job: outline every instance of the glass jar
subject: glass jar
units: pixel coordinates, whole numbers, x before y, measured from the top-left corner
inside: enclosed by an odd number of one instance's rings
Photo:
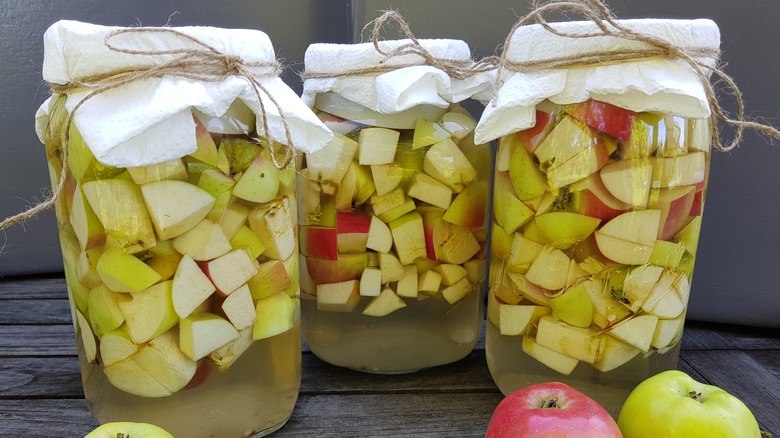
[[[400,67],[391,73],[353,77],[338,69],[376,67],[380,58],[371,44],[343,45],[313,45],[306,51],[306,73],[325,69],[339,76],[336,80],[305,79],[303,96],[336,136],[321,152],[306,154],[298,182],[303,326],[306,343],[314,354],[329,363],[356,370],[377,373],[403,373],[458,361],[470,352],[480,337],[486,272],[487,220],[492,154],[489,145],[473,143],[474,118],[456,103],[446,101],[436,82],[426,80],[433,73],[439,86],[450,79],[430,66]],[[447,40],[423,41],[419,43],[438,57],[450,51],[453,56],[468,60],[470,55],[465,43]],[[379,94],[380,84],[394,89],[392,96]],[[409,41],[388,41],[381,44],[389,49]],[[351,60],[343,65],[327,65],[334,59]],[[406,106],[398,103],[403,98],[416,101]],[[391,57],[390,62],[405,62]]]
[[[479,122],[496,123],[484,132],[505,130],[500,137],[495,169],[491,257],[486,336],[486,355],[491,375],[504,394],[534,383],[555,380],[570,384],[597,400],[615,416],[630,391],[641,381],[661,371],[676,368],[695,261],[710,162],[710,127],[700,79],[677,60],[642,59],[599,66],[570,66],[568,73],[555,70],[527,75],[517,73],[504,84],[510,88],[521,81],[536,94],[533,106],[494,108]],[[602,36],[593,41],[556,37],[537,26],[520,27],[512,39],[530,47],[545,43],[551,57],[598,52],[621,51],[631,42]],[[678,44],[685,38],[693,38],[692,47],[718,45],[717,27],[709,21],[626,20],[626,26]],[[594,23],[556,23],[565,35],[597,31]],[[511,54],[519,61],[538,60],[541,54],[527,48]],[[514,126],[494,121],[517,113]],[[567,100],[583,94],[597,97]]]
[[[249,85],[245,78],[231,77],[212,83],[198,83],[165,76],[152,82],[141,80],[128,86],[144,105],[116,89],[85,100],[76,92],[55,93],[42,107],[37,121],[55,188],[64,171],[65,184],[55,205],[85,396],[91,411],[99,422],[128,421],[158,424],[176,436],[207,437],[263,436],[282,427],[292,413],[301,383],[301,338],[295,210],[294,163],[284,164],[288,146],[278,143],[273,129],[266,136],[254,102],[237,98]],[[58,22],[46,34],[45,80],[54,83],[58,71],[76,75],[68,66],[119,67],[115,53],[86,62],[107,49],[102,43],[116,29],[82,23]],[[270,42],[262,32],[231,36],[231,31],[208,28],[167,28],[166,34],[153,28],[136,28],[138,49],[145,48],[144,37],[158,48],[180,49],[182,35],[209,42],[231,54],[236,52],[253,61],[274,61]],[[260,78],[266,90],[288,105],[287,118],[305,121],[323,145],[331,135],[297,96],[297,103],[281,90],[284,85],[274,76]],[[100,147],[107,126],[122,120],[143,133],[122,144],[129,150],[113,156]],[[214,92],[210,101],[191,96],[193,84]],[[171,111],[177,114],[150,127],[142,121]],[[117,108],[100,118],[89,118],[100,105]],[[164,62],[153,53],[126,62]],[[274,127],[281,122],[268,111],[268,126]],[[165,102],[154,101],[154,93],[167,94]],[[181,138],[186,151],[173,151]],[[259,51],[240,51],[252,46],[266,48]]]

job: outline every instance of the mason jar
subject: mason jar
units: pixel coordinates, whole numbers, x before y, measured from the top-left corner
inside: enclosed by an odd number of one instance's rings
[[[319,152],[306,154],[298,180],[303,325],[306,343],[313,353],[328,363],[356,370],[377,373],[404,373],[454,362],[468,355],[480,337],[486,273],[488,219],[492,155],[489,144],[477,144],[472,140],[476,120],[459,104],[489,82],[483,74],[459,82],[435,66],[423,65],[413,54],[385,59],[370,43],[353,45],[313,44],[305,54],[304,99],[336,136],[331,143]],[[419,45],[436,57],[470,62],[468,45],[454,40],[419,40]],[[380,46],[389,51],[410,41],[382,41]],[[386,65],[390,71],[356,73],[354,69],[370,69]]]
[[[124,421],[155,423],[177,436],[206,437],[263,436],[280,428],[291,415],[301,383],[301,335],[295,209],[295,171],[286,138],[301,140],[305,130],[314,144],[324,145],[332,135],[277,76],[272,45],[263,32],[199,28],[111,28],[64,20],[53,25],[45,34],[44,78],[56,93],[39,110],[37,128],[43,142],[54,188],[63,177],[56,210],[85,397],[93,415],[101,423]],[[186,66],[193,56],[205,56],[198,63],[214,60],[201,53],[205,44],[252,66],[252,79],[238,74],[214,77]],[[133,76],[125,68],[141,69],[163,65],[168,71],[159,77]],[[284,132],[282,117],[296,121],[299,132]],[[284,114],[269,101],[272,96],[283,104]],[[116,84],[117,74],[128,83]]]
[[[529,63],[558,58],[601,56],[605,62],[521,72],[509,70],[495,100],[513,94],[513,105],[489,104],[477,130],[480,140],[499,138],[494,179],[490,274],[485,352],[492,377],[505,394],[533,383],[554,380],[565,382],[596,399],[616,416],[627,395],[639,382],[663,370],[676,368],[697,250],[710,163],[709,109],[700,76],[679,58],[647,57],[610,62],[610,55],[632,50],[647,50],[648,45],[615,37],[580,38],[554,35],[537,24],[516,29],[507,57],[514,62]],[[718,26],[708,20],[625,20],[620,25],[678,46],[718,50]],[[599,32],[593,22],[555,23],[555,29],[567,35]]]

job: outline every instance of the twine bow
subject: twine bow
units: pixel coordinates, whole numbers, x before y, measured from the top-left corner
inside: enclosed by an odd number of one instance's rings
[[[461,80],[470,78],[477,74],[495,69],[497,58],[491,57],[475,62],[471,59],[454,59],[437,57],[424,47],[411,31],[409,25],[397,11],[384,11],[382,15],[368,23],[363,28],[362,33],[372,26],[371,38],[375,51],[383,56],[378,65],[365,68],[347,70],[336,72],[306,72],[301,75],[302,79],[344,77],[349,76],[374,75],[414,66],[431,66],[443,71],[450,77]],[[391,50],[383,49],[380,45],[380,30],[392,22],[399,24],[401,32],[409,41]],[[386,64],[390,59],[405,56],[416,56],[419,61],[390,65]]]
[[[62,140],[61,152],[63,168],[68,161],[70,130],[74,115],[79,108],[93,97],[111,90],[139,81],[152,78],[175,77],[196,81],[214,83],[222,81],[232,76],[243,78],[251,85],[260,108],[265,135],[269,135],[269,128],[263,96],[267,98],[279,112],[284,127],[287,142],[286,155],[281,163],[274,153],[270,154],[275,166],[280,169],[286,168],[294,158],[294,150],[290,128],[280,104],[261,82],[263,78],[278,77],[282,70],[280,65],[276,60],[268,62],[248,62],[238,56],[226,54],[205,42],[175,29],[162,27],[158,28],[139,27],[118,29],[108,34],[104,40],[104,44],[110,51],[132,55],[145,56],[151,59],[168,57],[168,60],[162,60],[154,65],[125,69],[79,78],[65,84],[49,84],[53,93],[69,93],[85,90],[89,91],[73,108],[64,121],[64,134]],[[185,47],[167,50],[139,50],[120,47],[111,41],[118,36],[125,34],[156,34],[171,34],[177,38],[194,43],[194,47]],[[48,199],[16,215],[11,216],[0,222],[0,230],[30,218],[54,205],[66,185],[66,173],[64,168],[52,193]]]
[[[531,12],[516,22],[511,29],[504,43],[503,50],[498,62],[496,90],[500,88],[505,71],[530,72],[537,72],[551,69],[601,64],[609,62],[638,61],[653,57],[682,60],[695,72],[703,87],[711,111],[710,122],[711,138],[716,149],[725,152],[733,150],[741,141],[745,130],[750,129],[780,139],[780,131],[768,125],[745,120],[744,102],[742,94],[734,80],[717,65],[720,55],[719,51],[706,48],[690,47],[679,47],[659,38],[632,30],[620,24],[609,8],[600,0],[533,0]],[[550,33],[567,38],[577,39],[608,36],[645,43],[648,47],[644,49],[605,52],[576,56],[555,57],[540,61],[519,62],[508,60],[508,51],[513,34],[520,27],[530,23],[537,23]],[[600,31],[589,33],[569,34],[558,30],[544,18],[544,14],[549,12],[571,12],[582,15],[596,25]],[[709,79],[711,74],[718,76],[720,80],[733,94],[737,104],[737,118],[730,118],[720,105],[714,88]],[[737,128],[734,137],[725,147],[720,138],[719,121]],[[706,58],[714,60],[715,67],[707,63]]]

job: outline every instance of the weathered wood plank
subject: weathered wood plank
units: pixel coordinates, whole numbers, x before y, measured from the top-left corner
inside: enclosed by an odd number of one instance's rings
[[[686,322],[682,344],[682,350],[738,349],[742,350],[755,349],[780,349],[780,330],[774,329],[738,326],[697,322]]]
[[[0,398],[84,398],[79,365],[76,356],[71,357],[27,358],[3,358],[0,362]]]
[[[50,298],[60,299],[67,298],[66,286],[64,277],[58,276],[53,277],[37,278],[8,278],[0,279],[0,300],[7,299],[30,299],[37,298],[41,299]]]
[[[82,437],[98,425],[97,421],[92,417],[84,399],[65,399],[53,400],[49,399],[35,400],[0,400],[0,438],[13,438]]]
[[[741,399],[751,410],[763,428],[769,431],[775,436],[780,436],[780,417],[777,412],[780,405],[780,379],[752,357],[755,352],[731,351],[685,351],[680,354],[688,364],[707,380],[704,380],[729,392]]]
[[[0,325],[0,356],[31,356],[35,357],[76,355],[76,342],[72,323],[60,325]]]
[[[500,394],[463,394],[355,394],[323,396],[300,396],[290,421],[272,436],[277,437],[354,437],[377,436],[395,437],[402,436],[429,437],[483,437],[493,409],[501,399]],[[81,437],[98,424],[89,414],[85,401],[77,399],[56,400],[0,400],[0,437],[10,437],[49,438],[54,436]]]
[[[42,325],[61,324],[71,324],[71,316],[69,308],[69,302],[67,297],[63,299],[6,300],[0,301],[0,324],[15,324],[19,325],[30,324]]]

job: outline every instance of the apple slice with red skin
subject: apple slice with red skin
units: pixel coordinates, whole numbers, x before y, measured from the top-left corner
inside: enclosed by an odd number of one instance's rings
[[[538,109],[536,111],[536,121],[533,127],[517,132],[516,135],[529,153],[533,153],[534,150],[543,138],[549,124],[552,118],[552,114]]]
[[[353,212],[336,212],[336,226],[338,253],[354,253],[365,252],[371,223],[371,216]]]
[[[606,410],[595,401],[579,391],[563,383],[557,382],[546,382],[528,386],[510,393],[495,408],[484,438],[550,438],[568,436],[575,436],[579,438],[623,438],[615,421]]]
[[[337,260],[327,260],[310,258],[306,258],[306,269],[310,277],[316,284],[335,283],[351,280],[356,280],[360,278],[363,270],[368,266],[368,258],[366,253],[353,253],[351,254],[340,254]]]
[[[338,236],[336,228],[309,226],[300,226],[300,251],[302,255],[318,259],[333,260],[338,260]]]
[[[589,216],[598,218],[607,221],[630,209],[630,205],[619,200],[612,195],[604,185],[599,174],[595,173],[584,179],[573,184],[569,188],[569,193],[571,193],[571,205],[576,212]]]
[[[594,128],[600,131],[626,141],[630,139],[636,114],[635,112],[604,102],[591,99],[578,104],[564,106],[564,111],[581,121]]]

